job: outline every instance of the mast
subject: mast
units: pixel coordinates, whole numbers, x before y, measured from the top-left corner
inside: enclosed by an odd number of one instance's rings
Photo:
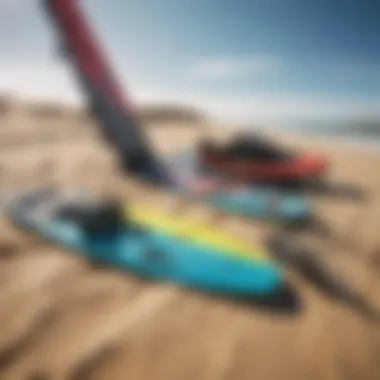
[[[59,37],[62,53],[71,64],[87,99],[89,109],[97,120],[102,134],[108,143],[116,150],[123,172],[141,177],[159,185],[169,186],[173,185],[170,174],[153,151],[143,131],[134,107],[126,97],[107,60],[84,13],[77,0],[42,0],[44,9],[46,10]]]

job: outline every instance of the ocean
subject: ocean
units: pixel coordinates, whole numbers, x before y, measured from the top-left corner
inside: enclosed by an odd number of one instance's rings
[[[253,128],[263,132],[294,133],[308,137],[313,137],[328,142],[347,145],[353,148],[369,150],[371,151],[380,153],[380,121],[377,122],[357,123],[350,122],[337,124],[332,122],[324,122],[289,121],[285,122],[277,122],[265,127]],[[252,129],[252,126],[244,125],[243,129],[247,130]]]

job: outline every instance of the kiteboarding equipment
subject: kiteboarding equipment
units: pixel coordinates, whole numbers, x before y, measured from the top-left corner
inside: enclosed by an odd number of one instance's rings
[[[126,212],[127,218],[134,223],[144,228],[153,229],[158,231],[195,244],[217,250],[225,254],[262,261],[270,261],[269,256],[263,247],[246,243],[239,239],[207,224],[198,223],[188,218],[178,217],[174,217],[155,208],[149,207],[143,205],[130,203],[127,207]]]
[[[200,183],[214,179],[197,169],[192,176],[183,179],[183,168],[178,165],[170,165],[155,152],[144,133],[143,129],[132,104],[124,97],[118,81],[112,71],[77,0],[44,0],[44,8],[48,10],[49,15],[58,34],[62,48],[65,52],[65,57],[73,66],[89,104],[90,109],[98,122],[99,129],[107,142],[115,149],[123,172],[150,183],[197,199],[206,201],[221,209],[248,217],[262,219],[279,220],[287,222],[303,222],[311,217],[311,211],[308,201],[301,197],[289,196],[264,188],[258,191],[249,187],[243,182],[236,188],[219,183],[213,187],[212,191],[206,194],[197,190]]]
[[[169,174],[161,163],[158,156],[148,142],[134,112],[134,106],[125,98],[118,81],[112,73],[106,58],[94,36],[79,4],[78,0],[43,0],[43,6],[55,26],[61,42],[60,47],[65,54],[63,55],[72,65],[87,98],[90,111],[99,122],[99,129],[103,136],[114,148],[120,160],[121,167],[125,170],[136,170],[148,173],[151,180],[158,184],[165,185],[172,185]]]
[[[54,189],[40,189],[18,197],[8,207],[8,214],[11,221],[17,226],[73,252],[80,254],[87,258],[114,266],[151,279],[171,282],[207,292],[238,296],[269,296],[280,291],[283,285],[283,275],[280,269],[269,261],[246,259],[226,254],[217,248],[207,247],[175,237],[158,230],[146,228],[125,217],[125,209],[117,201],[101,201]]]
[[[306,223],[312,220],[311,205],[306,199],[293,192],[289,192],[288,190],[265,185],[257,185],[244,183],[227,178],[223,178],[213,173],[206,173],[200,168],[200,164],[197,156],[193,151],[181,152],[172,156],[167,159],[167,167],[170,168],[172,173],[181,173],[175,177],[180,185],[176,190],[181,194],[196,200],[200,200],[205,201],[219,209],[242,216],[254,219],[296,224]]]
[[[320,155],[292,152],[258,135],[248,134],[239,134],[225,145],[217,145],[207,141],[200,144],[198,150],[199,161],[202,167],[226,176],[240,179],[244,181],[280,183],[287,182],[287,183],[321,179],[325,174],[328,167],[328,162],[326,157]]]

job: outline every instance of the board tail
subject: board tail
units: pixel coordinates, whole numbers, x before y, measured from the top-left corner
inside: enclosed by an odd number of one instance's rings
[[[62,52],[72,65],[88,100],[90,110],[99,122],[100,129],[104,137],[115,149],[121,161],[123,171],[146,179],[160,185],[169,186],[175,185],[168,170],[161,162],[150,146],[138,120],[134,107],[126,98],[121,87],[105,57],[85,16],[77,0],[43,0],[43,6],[57,30],[60,40]]]

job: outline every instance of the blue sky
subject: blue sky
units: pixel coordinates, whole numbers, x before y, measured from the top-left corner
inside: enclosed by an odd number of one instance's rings
[[[380,2],[376,0],[308,0],[84,0],[84,4],[123,82],[132,94],[136,102],[156,102],[177,101],[203,107],[213,115],[238,120],[280,120],[301,118],[336,119],[366,115],[380,115]],[[55,46],[50,26],[34,1],[3,0],[0,7],[0,89],[8,89],[30,96],[61,98],[65,100],[78,100],[79,91],[68,67],[55,56]]]

